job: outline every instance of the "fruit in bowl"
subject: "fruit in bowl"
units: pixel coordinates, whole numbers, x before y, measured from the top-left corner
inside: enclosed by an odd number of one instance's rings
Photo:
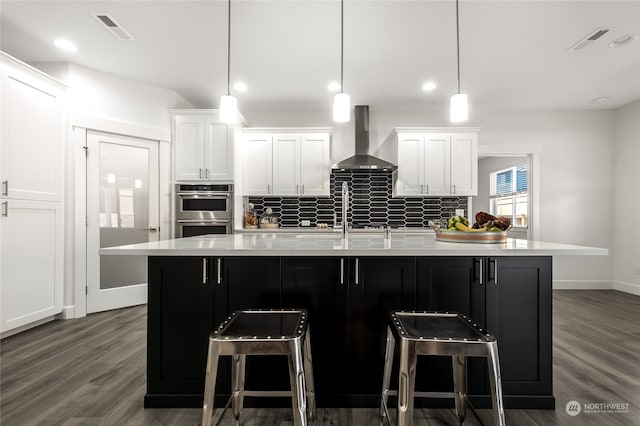
[[[447,230],[451,231],[474,232],[504,232],[511,228],[511,220],[508,218],[500,216],[494,216],[486,212],[480,211],[475,216],[475,221],[473,225],[469,227],[469,223],[466,218],[459,216],[452,216],[447,222]]]

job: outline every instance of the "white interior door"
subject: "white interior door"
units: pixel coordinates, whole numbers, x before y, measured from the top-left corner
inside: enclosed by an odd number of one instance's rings
[[[147,260],[145,256],[99,256],[99,248],[159,240],[159,173],[158,142],[129,137],[93,132],[87,132],[87,163],[87,313],[95,312],[147,303]]]

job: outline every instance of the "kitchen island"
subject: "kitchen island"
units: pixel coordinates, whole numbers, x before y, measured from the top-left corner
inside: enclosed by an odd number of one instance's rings
[[[302,308],[309,309],[316,393],[319,407],[376,407],[379,403],[384,355],[385,329],[388,312],[392,310],[420,310],[455,311],[470,315],[498,338],[505,404],[507,408],[555,408],[552,384],[552,257],[559,255],[606,255],[608,250],[580,246],[511,239],[501,244],[454,243],[436,241],[434,233],[392,233],[388,239],[381,233],[351,233],[344,239],[341,234],[329,231],[320,233],[261,233],[194,237],[101,249],[101,255],[149,255],[147,379],[146,407],[201,407],[208,335],[210,331],[236,309]],[[247,389],[288,388],[287,366],[284,357],[260,357],[247,362]],[[422,357],[417,368],[417,390],[448,391],[452,389],[450,360],[445,357]],[[490,394],[484,360],[474,358],[469,364],[469,392],[471,401],[478,407],[490,407]],[[216,405],[225,403],[230,387],[229,362],[221,363],[218,377]],[[286,399],[247,399],[247,404],[290,405]],[[453,400],[433,400],[415,401],[426,406],[452,406]]]

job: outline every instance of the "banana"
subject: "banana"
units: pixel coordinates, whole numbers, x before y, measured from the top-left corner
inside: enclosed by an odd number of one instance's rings
[[[485,227],[477,229],[474,229],[467,226],[462,223],[459,222],[455,224],[455,228],[460,231],[467,232],[486,232],[487,228]]]

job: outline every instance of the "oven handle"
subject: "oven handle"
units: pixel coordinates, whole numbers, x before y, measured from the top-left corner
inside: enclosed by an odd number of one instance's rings
[[[227,220],[202,220],[198,219],[186,220],[177,219],[177,223],[186,223],[193,224],[197,223],[204,224],[227,224],[230,222]]]
[[[220,193],[200,192],[177,192],[176,195],[185,198],[192,196],[199,197],[223,197],[227,198],[230,197],[230,193]]]

